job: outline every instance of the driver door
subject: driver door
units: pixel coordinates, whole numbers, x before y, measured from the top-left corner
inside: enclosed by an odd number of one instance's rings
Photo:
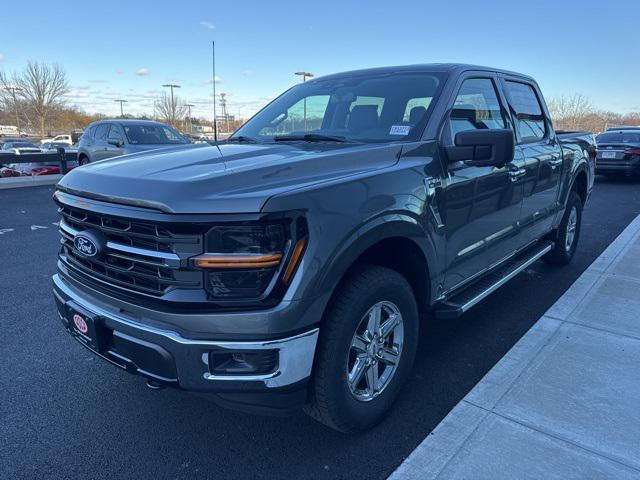
[[[446,165],[447,177],[444,182],[445,205],[443,214],[446,231],[446,269],[444,290],[448,291],[465,283],[500,262],[514,252],[518,246],[518,224],[523,196],[523,187],[511,173],[525,160],[518,155],[511,162],[501,167],[489,166],[472,166],[463,161],[450,162]],[[441,139],[444,147],[454,145],[456,134],[462,131],[476,129],[512,129],[510,121],[503,106],[504,102],[495,77],[484,72],[481,76],[470,74],[461,80],[457,93],[451,104],[450,115],[445,124]]]

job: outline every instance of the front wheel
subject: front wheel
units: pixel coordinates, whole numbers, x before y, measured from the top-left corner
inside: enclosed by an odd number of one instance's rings
[[[555,246],[544,258],[549,264],[564,265],[569,263],[575,254],[580,234],[583,207],[581,197],[573,190],[569,196],[563,217],[555,235]]]
[[[393,270],[377,266],[361,266],[341,283],[323,322],[310,392],[311,401],[306,410],[312,417],[334,429],[343,432],[355,432],[369,428],[381,420],[391,407],[411,369],[417,348],[418,332],[418,310],[411,286],[403,276]]]

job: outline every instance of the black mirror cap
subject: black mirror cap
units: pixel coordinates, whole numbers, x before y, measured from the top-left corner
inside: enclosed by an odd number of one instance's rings
[[[455,146],[446,148],[450,162],[459,161],[463,161],[472,166],[492,166],[501,167],[513,160],[514,156],[515,143],[513,131],[509,129],[487,129],[483,130],[470,130],[457,133],[455,137]]]

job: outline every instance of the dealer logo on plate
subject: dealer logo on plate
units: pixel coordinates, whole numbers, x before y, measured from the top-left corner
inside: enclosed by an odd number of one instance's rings
[[[86,322],[82,316],[78,314],[74,314],[73,319],[74,323],[76,327],[81,333],[86,334],[88,333],[88,326]]]

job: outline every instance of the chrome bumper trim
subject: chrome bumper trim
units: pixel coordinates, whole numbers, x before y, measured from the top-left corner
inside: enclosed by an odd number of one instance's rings
[[[70,300],[93,314],[107,318],[114,324],[123,326],[127,335],[136,336],[142,340],[155,341],[169,351],[175,358],[179,382],[188,378],[189,384],[198,383],[208,384],[212,381],[226,382],[259,382],[268,388],[283,387],[303,380],[310,376],[319,332],[318,327],[291,337],[274,340],[236,341],[196,340],[186,338],[173,331],[142,324],[113,311],[106,309],[75,292],[57,274],[53,276],[54,293],[62,303]],[[209,370],[207,348],[218,349],[251,350],[274,349],[279,350],[279,360],[276,370],[270,374],[260,375],[214,375]],[[63,293],[68,298],[63,298],[55,289]],[[188,370],[183,367],[189,365]]]

